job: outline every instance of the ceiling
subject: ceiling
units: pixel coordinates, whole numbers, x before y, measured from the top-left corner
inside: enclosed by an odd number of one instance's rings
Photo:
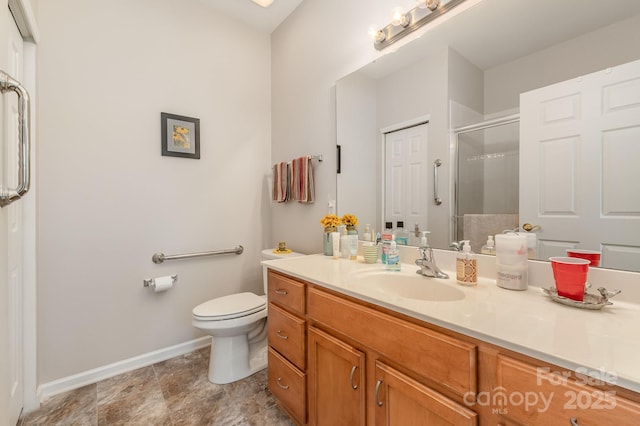
[[[200,0],[201,2],[226,15],[236,19],[244,23],[257,30],[269,33],[273,32],[295,9],[304,0],[275,0],[269,7],[264,8],[249,0]]]

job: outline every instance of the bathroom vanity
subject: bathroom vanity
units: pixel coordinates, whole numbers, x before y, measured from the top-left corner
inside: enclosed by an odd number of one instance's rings
[[[610,311],[586,312],[553,303],[537,288],[516,292],[500,289],[490,280],[481,280],[477,288],[461,288],[452,280],[445,282],[417,276],[409,265],[403,265],[404,272],[391,277],[398,285],[393,289],[385,287],[381,264],[373,265],[315,255],[268,263],[269,333],[269,386],[279,403],[298,424],[321,425],[440,425],[571,425],[636,425],[640,420],[640,368],[635,365],[634,343],[619,338],[628,332],[634,335],[633,328],[640,318],[640,309],[633,303],[616,303]],[[623,322],[628,322],[626,331],[616,329]],[[617,327],[610,333],[603,333],[609,327]],[[415,291],[431,286],[436,290]]]

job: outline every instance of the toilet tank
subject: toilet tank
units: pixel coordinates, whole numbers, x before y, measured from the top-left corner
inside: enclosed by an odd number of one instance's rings
[[[295,252],[292,252],[284,254],[274,253],[274,249],[263,249],[261,255],[261,260],[271,260],[288,258],[293,257],[303,256],[303,254]],[[267,294],[267,287],[268,283],[267,276],[267,267],[263,265],[263,286],[264,294]]]

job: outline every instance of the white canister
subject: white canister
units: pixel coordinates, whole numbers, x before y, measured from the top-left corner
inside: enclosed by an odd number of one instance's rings
[[[528,286],[528,244],[526,236],[513,233],[499,234],[495,236],[497,285],[503,288],[513,290],[526,290]]]
[[[526,237],[527,241],[528,253],[528,259],[537,260],[537,238],[535,233],[531,232],[517,232],[518,235],[522,235]]]

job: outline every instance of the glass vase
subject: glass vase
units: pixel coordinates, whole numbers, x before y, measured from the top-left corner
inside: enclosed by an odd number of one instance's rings
[[[336,232],[336,228],[334,227],[326,227],[324,228],[323,239],[323,251],[324,255],[329,256],[333,256],[333,255],[332,232]]]

